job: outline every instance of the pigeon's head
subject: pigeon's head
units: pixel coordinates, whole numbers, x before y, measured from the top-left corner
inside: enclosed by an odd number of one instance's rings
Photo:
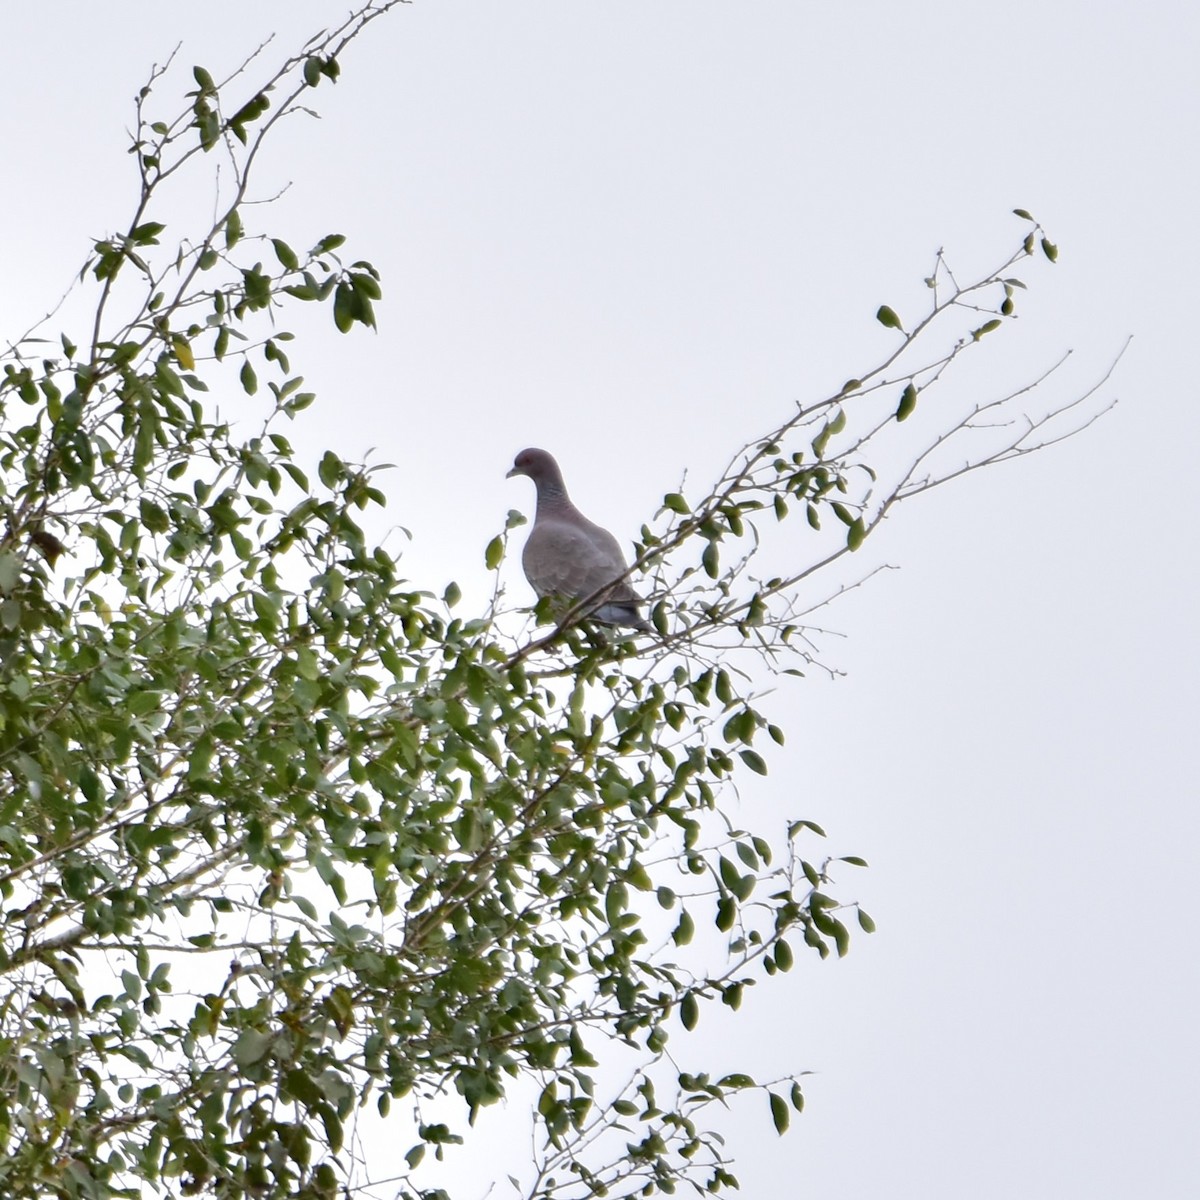
[[[526,448],[516,455],[512,469],[507,473],[507,478],[522,475],[528,476],[536,483],[561,481],[561,475],[555,459],[547,451],[537,448]]]

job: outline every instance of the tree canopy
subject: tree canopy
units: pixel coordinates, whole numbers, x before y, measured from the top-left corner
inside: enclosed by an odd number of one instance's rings
[[[796,1062],[771,1079],[705,1070],[703,1042],[687,1038],[714,1004],[738,1010],[750,988],[791,970],[798,956],[842,955],[872,920],[842,891],[861,858],[826,849],[819,813],[797,812],[784,829],[742,830],[724,801],[770,768],[772,746],[785,740],[761,699],[766,684],[812,668],[811,613],[847,584],[839,570],[898,504],[967,472],[1028,454],[1080,429],[1099,413],[1089,393],[1035,407],[1043,377],[1012,394],[977,400],[954,393],[957,363],[1003,335],[1032,270],[1058,251],[1030,213],[995,268],[964,284],[937,254],[924,313],[877,309],[894,345],[834,394],[801,402],[733,448],[719,478],[668,491],[640,531],[632,574],[647,581],[654,635],[626,636],[544,608],[521,612],[501,592],[473,610],[453,584],[438,595],[405,578],[398,558],[364,534],[363,513],[390,500],[378,468],[326,451],[311,474],[286,437],[311,404],[293,338],[279,325],[300,305],[325,307],[340,332],[375,327],[382,280],[346,237],[314,229],[307,249],[271,236],[269,206],[248,209],[258,152],[281,118],[320,102],[357,38],[397,0],[367,4],[271,71],[255,56],[225,78],[173,63],[155,71],[137,99],[132,208],[89,248],[62,329],[46,317],[6,346],[0,388],[0,1188],[5,1196],[334,1197],[374,1186],[403,1197],[443,1195],[438,1165],[504,1095],[528,1096],[537,1154],[497,1167],[529,1198],[671,1192],[684,1184],[715,1193],[737,1182],[720,1131],[725,1102],[749,1095],[782,1134],[804,1101]],[[352,1132],[371,1112],[388,1121],[391,1162],[362,1161]],[[203,227],[174,218],[175,181],[217,199]],[[496,577],[522,519],[515,511],[480,554]],[[222,398],[249,397],[263,418],[223,418]]]

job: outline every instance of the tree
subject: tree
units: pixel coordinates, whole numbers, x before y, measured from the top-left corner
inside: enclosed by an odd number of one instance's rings
[[[736,829],[722,805],[731,788],[767,771],[771,743],[784,740],[758,698],[764,681],[816,662],[805,622],[855,576],[838,573],[896,505],[963,473],[1038,450],[1094,420],[1090,393],[1032,411],[1033,387],[977,403],[954,394],[956,364],[1001,333],[1025,285],[1012,272],[1058,253],[1031,215],[996,269],[960,286],[939,254],[929,278],[930,310],[908,325],[886,304],[876,315],[897,341],[883,360],[736,449],[711,487],[670,492],[641,534],[633,572],[650,577],[656,637],[621,638],[568,615],[521,615],[502,596],[465,617],[454,585],[439,598],[413,588],[363,532],[360,513],[387,500],[377,472],[327,451],[310,480],[282,431],[312,403],[278,322],[298,304],[329,305],[339,331],[374,325],[379,274],[328,234],[302,252],[256,228],[246,209],[258,151],[277,124],[336,81],[346,48],[399,0],[378,0],[259,80],[255,57],[220,83],[198,66],[183,111],[161,120],[157,93],[179,70],[156,70],[138,98],[133,211],[91,249],[58,337],[40,321],[4,354],[0,568],[0,975],[0,1190],[11,1197],[182,1194],[331,1197],[396,1172],[396,1163],[361,1163],[347,1134],[368,1105],[405,1141],[398,1195],[439,1195],[438,1160],[507,1092],[529,1097],[540,1145],[536,1162],[507,1164],[528,1196],[625,1195],[687,1183],[715,1192],[734,1183],[715,1114],[735,1094],[758,1095],[781,1133],[804,1099],[797,1079],[706,1073],[686,1035],[715,1003],[738,1009],[749,986],[791,969],[797,951],[846,954],[853,923],[870,932],[871,919],[839,895],[842,867],[862,860],[821,852],[822,828],[804,816],[774,834]],[[175,182],[217,193],[217,217],[197,230],[170,218]],[[219,419],[216,400],[238,390],[268,409],[256,433]],[[483,551],[496,572],[519,515]],[[803,520],[802,561],[774,535]]]

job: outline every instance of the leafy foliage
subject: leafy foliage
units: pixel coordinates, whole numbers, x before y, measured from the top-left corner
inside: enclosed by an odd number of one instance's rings
[[[653,578],[655,639],[613,640],[576,616],[533,630],[500,604],[462,618],[457,584],[439,600],[402,579],[392,556],[364,535],[362,513],[387,500],[374,471],[326,451],[310,480],[283,430],[313,402],[277,321],[295,304],[327,305],[338,330],[374,326],[380,276],[366,260],[345,261],[342,235],[317,236],[305,251],[247,225],[245,201],[257,150],[276,122],[337,77],[344,48],[393,3],[367,4],[260,85],[194,68],[185,109],[171,121],[151,116],[159,70],[138,98],[138,198],[128,222],[95,244],[79,279],[90,306],[88,329],[45,341],[36,327],[9,347],[0,384],[0,976],[0,1192],[9,1197],[166,1194],[330,1198],[376,1174],[399,1174],[398,1195],[436,1195],[436,1165],[489,1105],[531,1080],[541,1153],[519,1186],[530,1196],[629,1195],[688,1183],[714,1193],[735,1183],[712,1112],[738,1093],[757,1092],[780,1134],[804,1102],[798,1081],[683,1070],[678,1040],[716,1003],[737,1011],[756,982],[791,970],[798,952],[846,954],[851,916],[869,933],[872,918],[836,896],[835,860],[818,852],[821,827],[799,819],[777,840],[733,827],[720,806],[730,787],[770,770],[770,746],[785,735],[758,706],[755,673],[799,674],[812,661],[801,585],[860,547],[894,504],[976,466],[1017,457],[1066,434],[1046,431],[1058,409],[943,469],[937,455],[1015,397],[980,404],[925,437],[892,480],[882,480],[864,454],[926,408],[917,399],[1014,310],[1013,264],[1031,254],[1037,223],[999,270],[960,288],[938,256],[931,311],[906,334],[890,307],[877,317],[904,340],[883,362],[740,450],[704,496],[672,491],[641,535],[635,568]],[[166,179],[204,177],[218,157],[233,182],[207,230],[177,231],[161,198]],[[404,1159],[370,1171],[356,1161],[349,1132],[366,1104],[406,1132]],[[774,528],[803,509],[809,556],[776,574],[757,573]],[[240,392],[268,403],[264,425],[252,435],[220,418],[211,398]],[[486,569],[499,572],[516,518],[485,548]],[[918,360],[933,331],[957,320],[949,347]]]

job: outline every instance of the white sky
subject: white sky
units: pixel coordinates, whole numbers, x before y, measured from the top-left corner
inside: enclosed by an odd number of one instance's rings
[[[1062,248],[1058,267],[1031,268],[1021,322],[989,348],[997,392],[1074,349],[1069,385],[1098,377],[1130,332],[1136,337],[1111,386],[1119,407],[1076,441],[917,500],[867,545],[864,562],[902,564],[843,602],[828,620],[848,637],[828,650],[845,679],[796,681],[770,709],[791,736],[768,779],[743,786],[744,823],[766,829],[799,815],[825,824],[833,852],[862,853],[873,866],[844,880],[880,925],[839,964],[802,958],[784,982],[749,993],[740,1020],[702,1022],[716,1066],[812,1069],[806,1114],[779,1140],[763,1111],[743,1114],[734,1143],[744,1194],[978,1200],[1194,1196],[1200,1168],[1195,881],[1198,872],[1196,459],[1200,420],[1195,378],[1200,25],[1193,4],[1055,3],[553,3],[422,0],[377,24],[343,64],[343,82],[315,94],[324,120],[295,123],[277,143],[267,176],[294,186],[263,226],[303,244],[337,229],[385,275],[378,336],[319,328],[292,356],[321,394],[303,443],[392,461],[390,518],[414,531],[409,572],[422,587],[481,583],[483,545],[530,490],[503,477],[515,451],[532,442],[556,452],[579,505],[627,541],[687,467],[698,484],[741,442],[875,361],[890,336],[872,317],[880,302],[913,312],[939,245],[966,276],[996,259],[1018,235],[1012,206],[1029,207]],[[317,0],[73,3],[8,6],[0,87],[4,244],[0,265],[0,332],[14,334],[58,298],[89,243],[126,219],[135,178],[126,151],[134,91],[180,39],[182,72],[159,87],[164,100],[188,88],[195,61],[220,74],[271,29],[282,54],[347,7]]]

